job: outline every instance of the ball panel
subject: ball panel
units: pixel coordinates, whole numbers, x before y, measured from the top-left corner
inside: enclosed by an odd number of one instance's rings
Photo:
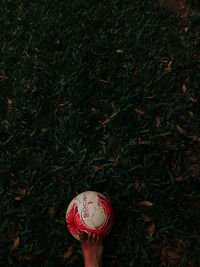
[[[74,217],[77,212],[78,209],[77,208],[76,203],[72,203],[72,205],[70,205],[70,209],[67,210],[66,217],[66,222],[70,224],[71,223],[73,223]]]
[[[102,199],[100,202],[105,211],[106,214],[110,214],[111,212],[111,208],[106,201],[102,201]]]
[[[84,227],[85,227],[90,230],[95,230],[95,226],[92,220],[93,219],[84,219],[83,222]]]
[[[88,202],[94,200],[96,197],[98,200],[97,193],[98,192],[92,191],[86,191],[82,193],[77,196],[78,200],[81,202],[86,201]]]
[[[108,201],[108,200],[103,194],[99,193],[97,193],[98,198],[103,200]]]
[[[80,213],[83,220],[91,219],[93,216],[96,210],[96,208],[93,202],[87,203],[88,202],[84,202],[79,206],[80,210],[79,208],[79,213]]]
[[[94,229],[94,225],[93,224],[91,225],[89,220],[86,224],[82,219],[81,216],[79,213],[77,213],[74,218],[74,224],[78,231],[83,231],[92,230]]]
[[[74,199],[73,199],[68,206],[66,213],[66,217],[67,217],[70,211],[73,207],[74,203]]]
[[[112,215],[111,213],[107,221],[107,222],[104,227],[103,233],[103,237],[107,236],[111,230],[113,225],[114,217],[113,213]]]
[[[98,207],[95,212],[93,218],[92,216],[92,220],[95,226],[95,228],[100,228],[98,227],[104,226],[102,225],[106,222],[107,218],[105,211],[103,207]]]
[[[93,191],[86,191],[85,193],[86,201],[88,202],[93,201],[94,202],[96,198],[98,201],[97,192]]]

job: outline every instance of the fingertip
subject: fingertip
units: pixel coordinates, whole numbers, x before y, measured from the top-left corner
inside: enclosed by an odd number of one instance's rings
[[[96,242],[97,238],[97,234],[95,233],[93,233],[93,238]]]
[[[94,234],[92,232],[88,232],[88,237],[89,239],[92,238],[92,234]]]
[[[99,243],[102,244],[103,240],[103,239],[102,235],[99,235]]]
[[[96,235],[93,231],[92,233],[92,239],[95,240],[96,239]]]
[[[80,233],[79,231],[79,237],[81,241],[86,239],[87,238],[87,234],[86,233],[81,231]]]

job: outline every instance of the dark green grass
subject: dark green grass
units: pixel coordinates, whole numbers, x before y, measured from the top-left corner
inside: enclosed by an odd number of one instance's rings
[[[199,208],[200,193],[199,171],[199,150],[200,110],[199,106],[200,56],[199,52],[200,36],[199,15],[183,22],[177,17],[170,16],[165,11],[155,6],[154,1],[117,1],[83,1],[19,1],[3,1],[0,10],[1,49],[0,72],[1,151],[0,166],[0,266],[77,266],[83,263],[80,245],[68,232],[65,222],[65,214],[68,204],[75,195],[86,190],[95,190],[106,194],[111,200],[115,213],[115,224],[111,233],[105,240],[104,266],[189,266],[198,266],[200,261],[199,238],[200,213]],[[63,263],[63,256],[71,245],[75,247],[73,255]],[[155,232],[151,238],[148,231],[153,220],[155,224]],[[18,236],[20,240],[17,250],[12,250],[13,242]],[[166,259],[165,248],[175,253],[174,257]],[[142,201],[149,201],[154,204],[150,207],[137,205]],[[152,221],[144,221],[144,215],[150,217]],[[116,113],[103,127],[102,123]],[[187,90],[183,93],[182,84],[186,85]],[[100,166],[104,169],[98,170],[93,166]],[[170,61],[172,62],[168,71],[166,69]],[[178,176],[183,178],[179,181],[175,180]]]

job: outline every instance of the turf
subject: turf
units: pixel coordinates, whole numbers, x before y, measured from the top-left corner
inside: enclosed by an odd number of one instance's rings
[[[154,1],[88,1],[83,0],[65,1],[42,1],[2,0],[0,22],[1,37],[0,42],[1,51],[0,72],[0,113],[1,117],[0,134],[0,223],[0,266],[83,266],[83,260],[79,242],[68,233],[65,221],[65,214],[68,204],[75,195],[86,190],[96,190],[108,196],[113,204],[115,215],[115,223],[111,233],[105,240],[104,266],[200,266],[200,213],[199,146],[200,114],[199,102],[200,62],[199,46],[200,42],[200,26],[199,13],[189,19],[182,20],[177,16],[171,15],[163,8],[159,8]]]

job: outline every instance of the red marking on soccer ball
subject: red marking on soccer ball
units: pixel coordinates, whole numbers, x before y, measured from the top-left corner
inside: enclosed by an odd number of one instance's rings
[[[68,229],[75,238],[79,240],[79,232],[83,231],[87,233],[92,232],[102,235],[103,238],[108,235],[112,227],[114,219],[114,215],[112,207],[110,201],[103,195],[97,192],[93,191],[86,191],[76,196],[70,203],[67,209],[66,216],[66,221]]]

